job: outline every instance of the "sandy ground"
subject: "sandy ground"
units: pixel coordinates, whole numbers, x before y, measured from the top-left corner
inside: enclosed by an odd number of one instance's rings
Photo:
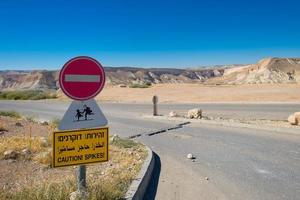
[[[300,84],[268,84],[246,85],[220,85],[216,86],[199,84],[158,84],[152,86],[149,88],[122,88],[118,86],[107,86],[100,94],[97,98],[98,100],[114,102],[135,102],[142,103],[151,102],[153,95],[157,95],[159,98],[159,102],[164,103],[193,103],[214,102],[218,103],[225,102],[249,102],[253,103],[278,102],[300,102]]]

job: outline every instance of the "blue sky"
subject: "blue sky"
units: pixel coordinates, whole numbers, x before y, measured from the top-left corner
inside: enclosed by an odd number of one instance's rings
[[[264,57],[300,57],[300,21],[299,2],[290,0],[280,1],[246,0],[234,1],[230,0],[218,1],[214,0],[198,1],[184,0],[180,1],[172,0],[151,0],[147,1],[139,0],[82,1],[74,0],[70,1],[56,0],[47,1],[43,0],[12,0],[8,1],[0,0],[0,69],[59,69],[70,58],[80,55],[87,55],[96,58],[105,66],[167,67],[194,67],[204,65],[242,63],[253,63]]]

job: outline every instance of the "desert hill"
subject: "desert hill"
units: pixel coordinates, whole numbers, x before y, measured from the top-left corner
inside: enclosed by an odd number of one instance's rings
[[[255,64],[245,65],[218,66],[193,69],[178,69],[156,68],[147,69],[143,68],[123,67],[105,67],[105,70],[107,78],[107,85],[119,85],[121,84],[128,85],[136,83],[141,84],[152,83],[150,84],[167,83],[203,83],[208,85],[233,84],[249,84],[272,83],[300,83],[300,58],[266,58]],[[59,71],[34,70],[36,71],[16,70],[18,71],[0,71],[0,90],[36,89],[49,90],[56,90],[59,88],[58,79]]]
[[[187,83],[202,82],[208,79],[213,77],[222,76],[224,69],[200,69],[196,70],[180,69],[170,69],[156,68],[152,69],[136,68],[128,68],[130,67],[121,68],[105,67],[106,77],[107,81],[106,85],[117,85],[122,84],[127,85],[136,83],[141,84],[152,83],[150,84],[163,83]],[[59,71],[49,71],[42,70],[38,71],[4,71],[0,72],[0,89],[5,90],[14,89],[48,89],[57,90],[59,87],[58,81]]]
[[[225,69],[223,76],[218,77],[214,77],[206,81],[206,84],[248,84],[271,83],[287,83],[300,82],[300,58],[267,58],[263,59],[256,64],[254,64],[243,66],[239,66],[231,68]]]

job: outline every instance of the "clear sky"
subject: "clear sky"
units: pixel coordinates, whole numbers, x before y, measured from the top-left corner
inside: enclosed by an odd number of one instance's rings
[[[173,0],[118,0],[95,1],[85,0],[48,0],[0,0],[0,69],[59,69],[70,58],[80,55],[86,55],[94,57],[106,66],[166,67],[194,67],[204,65],[242,63],[254,63],[264,57],[300,57],[300,2],[291,0],[272,1],[256,0],[241,0],[237,1],[227,0],[211,0],[199,1],[183,0],[179,1]]]

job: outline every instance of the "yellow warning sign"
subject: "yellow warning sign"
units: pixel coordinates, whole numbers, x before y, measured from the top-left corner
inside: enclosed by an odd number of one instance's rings
[[[54,132],[53,137],[53,167],[58,167],[75,165],[102,162],[108,161],[108,136],[109,132],[108,127],[103,128],[85,129],[80,130],[76,130],[60,131]]]

